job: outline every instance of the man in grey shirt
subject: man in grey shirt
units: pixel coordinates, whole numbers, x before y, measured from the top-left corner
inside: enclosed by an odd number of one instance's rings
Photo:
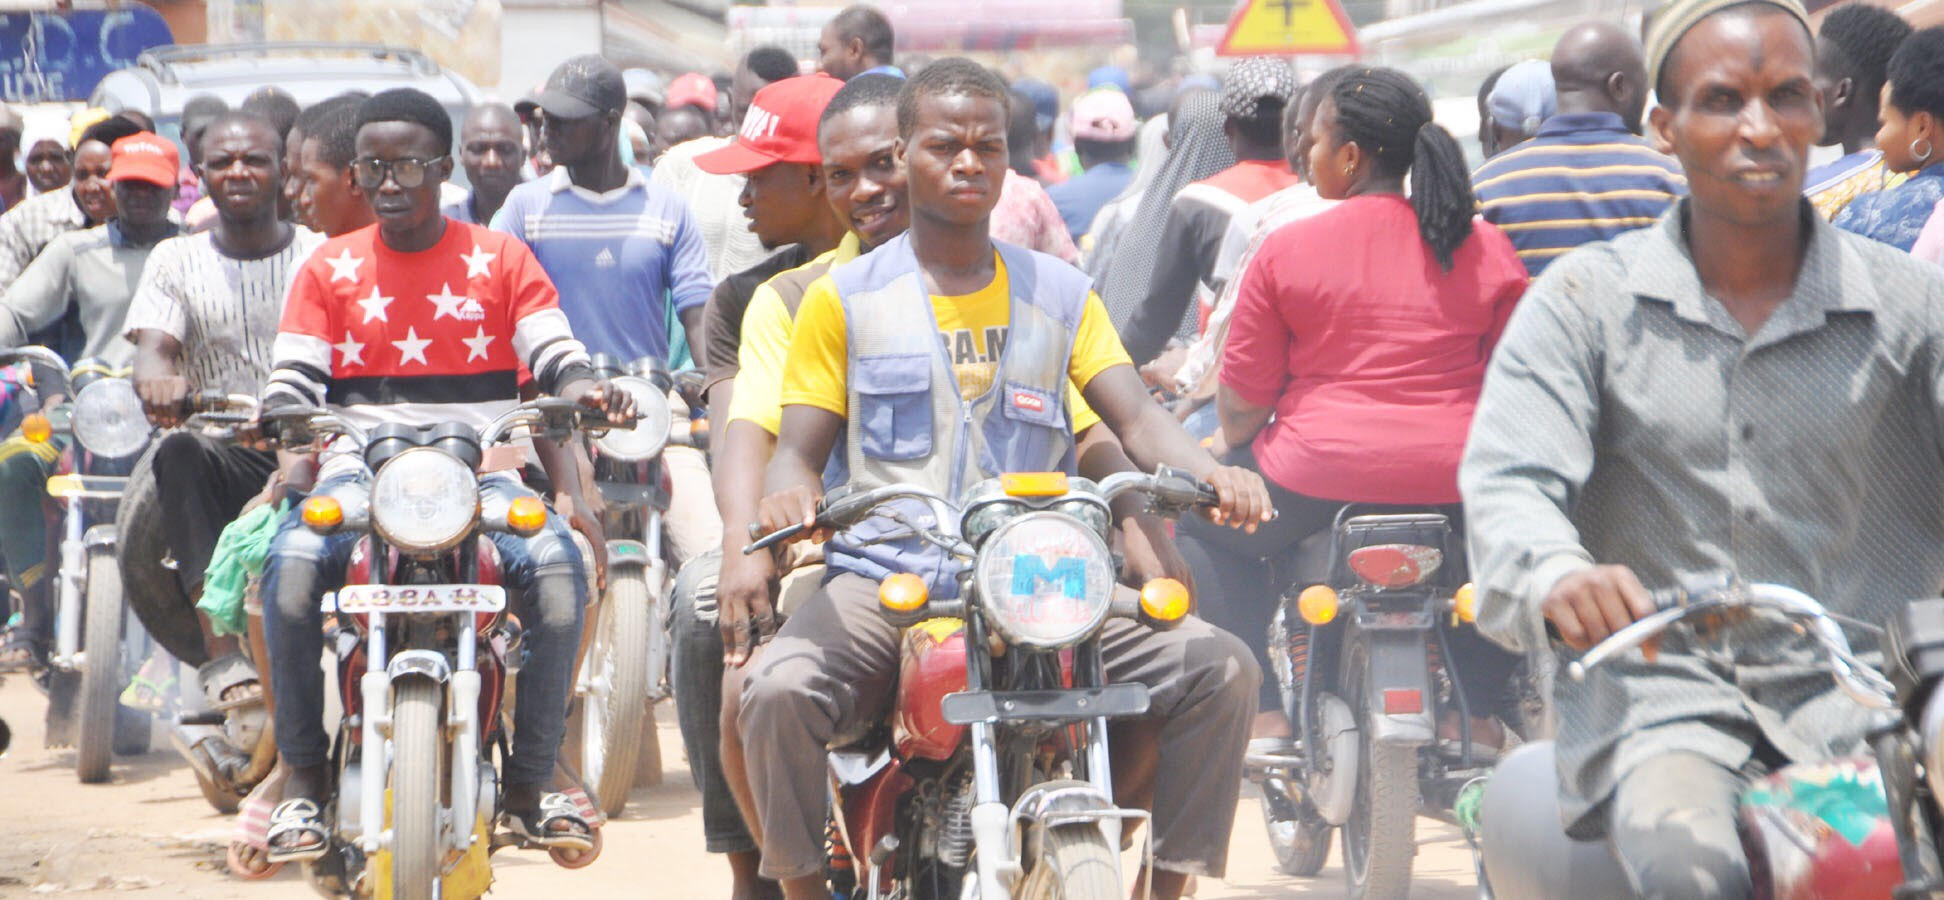
[[[1657,15],[1647,61],[1662,105],[1651,113],[1655,143],[1680,158],[1693,192],[1654,226],[1572,251],[1549,268],[1524,298],[1493,358],[1460,476],[1470,529],[1481,629],[1510,647],[1543,652],[1553,631],[1567,659],[1653,609],[1645,587],[1697,586],[1725,575],[1790,585],[1859,620],[1878,624],[1906,598],[1939,595],[1944,569],[1944,274],[1829,227],[1800,196],[1808,148],[1822,131],[1807,18],[1797,0],[1676,0]],[[1554,688],[1564,824],[1578,837],[1606,834],[1641,897],[1748,897],[1753,889],[1737,833],[1737,799],[1747,776],[1772,766],[1858,751],[1866,715],[1838,692],[1804,638],[1760,617],[1700,635],[1673,631],[1653,663],[1636,653]]]
[[[115,219],[97,227],[68,232],[53,239],[0,297],[0,348],[27,344],[33,335],[56,324],[73,308],[77,313],[85,339],[80,356],[122,366],[133,360],[134,346],[121,337],[121,325],[147,257],[157,243],[178,233],[169,215],[177,184],[177,154],[173,143],[145,131],[114,142],[109,176],[119,213]]]

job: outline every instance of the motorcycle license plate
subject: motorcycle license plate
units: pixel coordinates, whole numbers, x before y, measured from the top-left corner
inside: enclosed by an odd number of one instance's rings
[[[506,603],[504,588],[494,585],[355,585],[342,588],[336,592],[334,599],[327,598],[326,608],[349,614],[380,612],[385,613],[430,613],[493,612],[504,610]]]

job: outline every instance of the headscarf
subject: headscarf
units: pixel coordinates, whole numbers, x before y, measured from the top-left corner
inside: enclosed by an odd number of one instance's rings
[[[1727,8],[1744,5],[1764,5],[1794,17],[1813,35],[1808,16],[1800,0],[1675,0],[1654,12],[1644,47],[1646,70],[1651,88],[1658,92],[1661,73],[1667,59],[1680,39],[1702,20]]]
[[[65,150],[71,149],[68,139],[69,128],[65,120],[53,119],[45,117],[29,117],[19,145],[19,169],[24,172],[27,158],[36,145],[42,142],[53,142]],[[27,196],[32,196],[40,192],[28,181]]]
[[[1173,146],[1145,191],[1135,214],[1115,244],[1103,278],[1096,277],[1106,309],[1117,328],[1123,326],[1146,297],[1155,263],[1164,255],[1179,264],[1180,254],[1164,254],[1160,245],[1174,198],[1185,187],[1234,166],[1236,161],[1223,131],[1223,118],[1217,108],[1217,96],[1199,92],[1180,101],[1179,124],[1173,127]]]

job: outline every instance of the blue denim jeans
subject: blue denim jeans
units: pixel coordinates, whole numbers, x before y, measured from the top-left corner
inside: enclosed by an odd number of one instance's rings
[[[588,587],[581,558],[564,519],[550,515],[543,530],[529,539],[502,532],[488,533],[498,552],[502,581],[526,631],[511,756],[502,778],[508,784],[545,784],[551,780],[563,732]],[[318,663],[323,652],[321,595],[344,584],[349,557],[360,535],[352,532],[321,536],[302,523],[298,509],[291,509],[274,538],[260,587],[275,703],[276,742],[285,762],[295,767],[321,765],[328,760],[329,738],[322,725],[324,678]],[[533,495],[513,477],[489,476],[480,482],[482,498]],[[317,486],[316,495],[368,479],[365,474],[333,479]]]

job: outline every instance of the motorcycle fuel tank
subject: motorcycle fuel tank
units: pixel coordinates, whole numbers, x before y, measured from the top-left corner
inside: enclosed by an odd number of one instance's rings
[[[961,742],[965,726],[947,723],[940,708],[946,694],[967,690],[967,664],[963,621],[955,618],[935,618],[918,623],[905,631],[901,653],[898,692],[894,721],[896,750],[899,757],[944,760],[953,756]]]
[[[1793,765],[1754,783],[1742,796],[1742,821],[1758,895],[1780,900],[1856,900],[1889,897],[1903,880],[1896,838],[1879,770],[1873,759],[1861,757]]]

